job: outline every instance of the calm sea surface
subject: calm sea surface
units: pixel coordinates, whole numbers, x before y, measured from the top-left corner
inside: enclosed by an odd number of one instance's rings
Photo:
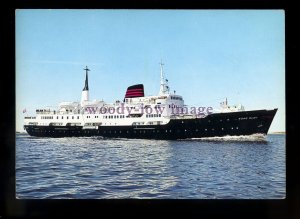
[[[103,139],[99,137],[83,138],[42,138],[32,137],[26,134],[16,134],[16,192],[17,198],[26,199],[108,199],[112,198],[191,199],[280,199],[285,198],[286,192],[285,163],[285,135],[268,135],[265,140],[256,137],[242,138],[232,138],[196,140],[167,141],[163,140],[113,139]]]

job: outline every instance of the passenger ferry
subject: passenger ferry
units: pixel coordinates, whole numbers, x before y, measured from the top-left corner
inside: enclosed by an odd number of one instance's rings
[[[246,111],[242,105],[229,106],[227,100],[221,103],[219,112],[214,111],[211,107],[188,108],[184,103],[183,97],[174,92],[170,92],[167,79],[165,79],[163,68],[163,63],[160,63],[160,89],[158,95],[150,96],[145,96],[143,84],[137,84],[128,87],[122,102],[118,100],[112,103],[108,103],[96,100],[90,101],[89,97],[88,74],[88,67],[85,68],[85,83],[82,92],[80,102],[61,102],[56,110],[52,110],[48,108],[40,109],[36,109],[36,116],[26,116],[24,120],[24,128],[29,135],[40,137],[72,137],[95,136],[101,136],[105,138],[128,138],[151,139],[181,139],[211,137],[234,136],[258,134],[267,135],[270,126],[278,108],[267,110],[265,109]]]

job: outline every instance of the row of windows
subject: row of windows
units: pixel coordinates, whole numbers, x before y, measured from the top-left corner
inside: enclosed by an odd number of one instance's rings
[[[70,119],[74,119],[75,117],[76,116],[72,116],[72,118],[70,115]],[[64,116],[61,116],[61,119],[64,119]],[[69,119],[69,116],[66,116],[66,119]],[[91,118],[91,116],[87,116],[87,118]],[[99,116],[95,116],[95,118],[99,118]],[[59,119],[59,116],[57,116],[56,119]],[[77,116],[77,119],[79,119],[79,116]],[[54,117],[50,118],[53,119],[53,118]],[[42,119],[43,119],[43,118],[42,117]]]
[[[110,133],[110,134],[113,133],[120,133],[121,135],[122,131],[103,131],[103,134]],[[138,131],[134,130],[133,133],[146,133],[146,130],[142,130]],[[34,132],[48,132],[45,130],[37,130]],[[167,132],[172,133],[172,132],[171,128],[170,130],[165,130],[166,134],[167,133],[169,133]],[[159,130],[154,130],[151,132],[156,133],[154,132],[158,133],[161,131]],[[66,133],[66,131],[63,131],[59,130],[61,131],[57,131],[61,133],[62,132]],[[85,133],[89,133],[89,131],[87,130],[85,131],[83,132]],[[182,130],[178,129],[177,132],[179,132]],[[197,129],[194,131],[198,132],[199,130]],[[130,131],[126,131],[126,133],[130,133]],[[148,133],[152,131],[149,130],[149,131],[147,130]],[[187,132],[186,128],[184,131],[185,132]],[[78,131],[79,134],[82,131]],[[214,131],[214,129],[210,129],[213,131]],[[100,133],[100,131],[96,131],[99,133]],[[234,129],[233,127],[230,129]],[[235,128],[238,129],[238,127]],[[207,131],[207,129],[204,130]],[[74,131],[71,132],[74,133]],[[164,130],[160,130],[163,131],[164,131]],[[52,131],[47,131],[50,132]],[[190,129],[189,131],[191,131]],[[52,132],[54,132],[53,130]],[[222,129],[223,131],[223,128]],[[124,132],[125,134],[125,131]]]
[[[125,118],[125,115],[119,115],[121,116],[117,115],[113,115],[115,116],[112,115],[110,116],[103,116],[103,118],[108,119],[112,119],[121,118]]]
[[[178,100],[182,100],[182,98],[181,97],[177,97],[171,96],[171,99]]]
[[[100,117],[95,115],[94,118],[98,118]],[[86,116],[86,118],[91,118],[91,116]]]
[[[70,118],[70,119],[74,119],[74,116],[73,116],[71,117]],[[61,119],[64,119],[64,116],[61,116]],[[69,119],[69,116],[66,116],[66,119]],[[59,116],[57,116],[56,119],[59,119]],[[77,119],[79,119],[79,116],[77,116]]]
[[[41,119],[53,119],[53,116],[41,116]]]
[[[146,118],[160,117],[161,117],[161,114],[146,114]]]
[[[103,131],[104,135],[106,133],[122,133],[122,131]],[[134,129],[133,133],[146,133],[146,130],[135,131]],[[166,133],[170,132],[168,133],[172,133],[172,132],[171,128],[170,130],[161,130],[162,132],[165,131]],[[158,133],[161,131],[159,130],[154,130],[152,131],[153,133],[157,132]],[[185,129],[184,128],[184,132],[191,131],[193,130],[189,130]],[[177,132],[183,131],[183,130],[178,129]],[[196,129],[194,130],[197,132],[200,130]],[[149,131],[147,129],[147,133],[148,132],[151,132],[149,129]],[[237,127],[235,127],[235,129],[240,129]],[[128,133],[130,133],[130,131],[125,131]],[[234,127],[231,127],[231,129],[234,129]],[[205,131],[208,131],[208,129],[205,129]],[[210,129],[213,131],[216,129]],[[224,128],[221,129],[224,130]]]

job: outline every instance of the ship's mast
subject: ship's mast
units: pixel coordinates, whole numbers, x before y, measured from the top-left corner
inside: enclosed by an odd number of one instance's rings
[[[164,63],[162,63],[162,61],[158,64],[160,64],[160,71],[161,69],[160,74],[161,79],[160,82],[160,88],[159,95],[162,95],[169,94],[168,80],[166,79],[164,79],[164,75],[163,68]]]
[[[84,102],[89,101],[89,95],[88,80],[88,71],[90,71],[86,65],[86,68],[84,69],[86,72],[85,86],[84,86],[81,97],[81,105],[85,104],[84,103]]]
[[[86,65],[86,68],[84,69],[86,72],[85,87],[84,85],[83,91],[88,90],[89,90],[88,85],[88,71],[90,71]]]

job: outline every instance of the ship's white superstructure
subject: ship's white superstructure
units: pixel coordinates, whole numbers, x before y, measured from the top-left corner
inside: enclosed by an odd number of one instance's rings
[[[137,97],[125,96],[124,101],[116,101],[113,103],[108,103],[96,100],[92,101],[89,100],[88,73],[89,69],[85,67],[86,75],[85,84],[82,93],[80,102],[63,102],[59,104],[58,110],[42,109],[36,109],[36,117],[25,117],[25,125],[58,126],[82,126],[88,128],[95,128],[98,126],[117,126],[140,125],[152,125],[167,124],[171,118],[174,118],[174,111],[185,107],[183,97],[174,93],[172,95],[169,90],[168,81],[165,77],[163,71],[163,64],[161,63],[161,78],[159,94],[155,96],[143,96]],[[184,114],[180,117],[192,117],[192,115]]]

